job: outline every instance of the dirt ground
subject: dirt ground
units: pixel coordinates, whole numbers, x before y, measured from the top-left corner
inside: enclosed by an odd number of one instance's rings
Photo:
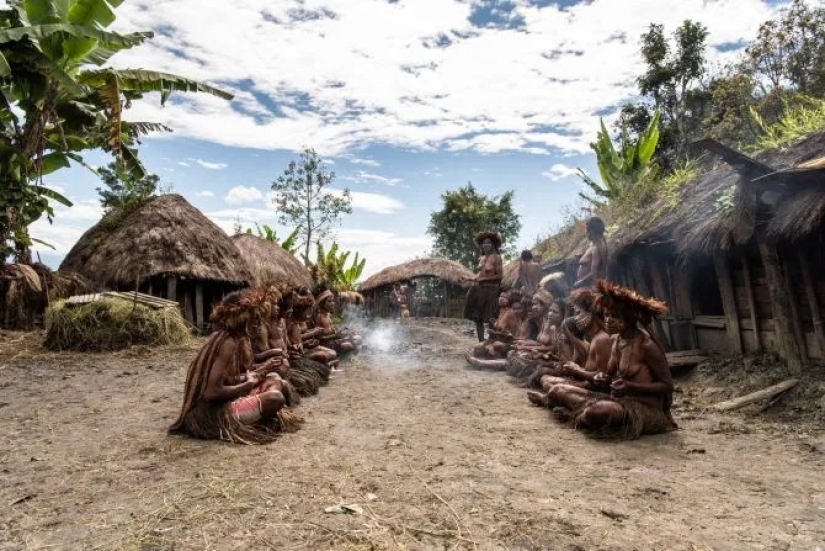
[[[0,340],[0,549],[132,549],[139,550],[354,549],[697,550],[825,550],[825,432],[821,412],[825,384],[808,381],[763,413],[752,409],[724,415],[704,411],[707,405],[747,390],[730,363],[702,368],[677,382],[677,432],[628,442],[595,441],[556,424],[547,411],[528,405],[524,392],[503,374],[467,370],[460,354],[473,343],[469,326],[457,321],[421,320],[407,326],[383,325],[373,334],[372,349],[351,360],[316,397],[305,399],[297,411],[306,418],[305,428],[266,446],[243,447],[167,436],[165,431],[179,409],[185,370],[199,344],[154,350],[138,348],[108,355],[53,354],[37,349],[37,334],[3,333]],[[324,511],[343,504],[351,505],[351,514]],[[753,361],[739,370],[763,373]]]

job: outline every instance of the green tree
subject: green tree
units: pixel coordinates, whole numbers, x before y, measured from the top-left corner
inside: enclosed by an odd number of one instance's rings
[[[274,203],[280,213],[279,222],[285,225],[295,225],[298,237],[297,244],[305,250],[303,256],[305,264],[311,265],[309,254],[311,246],[327,237],[332,227],[338,223],[342,214],[352,213],[351,196],[348,189],[339,192],[330,187],[335,177],[334,172],[328,172],[319,156],[313,149],[306,149],[300,156],[298,161],[291,161],[283,174],[270,186],[274,192]]]
[[[431,213],[431,218],[427,233],[434,237],[433,254],[457,261],[470,269],[475,269],[477,260],[477,248],[474,242],[474,237],[477,232],[486,230],[497,231],[503,236],[505,255],[512,255],[516,252],[515,243],[521,229],[520,216],[514,212],[513,205],[514,191],[508,191],[501,195],[490,198],[478,192],[469,181],[467,185],[455,191],[448,191],[442,195],[443,207],[440,211]]]
[[[100,197],[101,204],[106,212],[117,210],[125,214],[131,212],[145,203],[147,199],[155,195],[160,191],[158,187],[159,177],[154,174],[146,174],[138,178],[133,172],[126,170],[122,163],[112,162],[106,167],[100,167],[97,171],[106,188],[96,188]]]
[[[791,4],[781,11],[780,17],[767,21],[761,25],[756,38],[746,49],[744,65],[755,77],[766,93],[773,89],[789,87],[807,95],[818,97],[825,95],[825,7],[810,8],[804,0],[794,0]]]
[[[360,259],[357,251],[351,265],[347,268],[347,261],[351,255],[351,251],[339,251],[339,245],[334,241],[327,251],[320,241],[316,246],[316,259],[310,266],[314,282],[319,283],[324,282],[329,287],[338,291],[349,291],[354,290],[356,284],[363,272],[367,259]]]
[[[0,256],[14,254],[22,261],[30,261],[28,226],[45,214],[50,220],[53,214],[49,199],[70,205],[65,198],[42,185],[42,176],[69,165],[70,159],[83,164],[82,152],[92,149],[102,149],[112,154],[139,178],[146,174],[133,149],[139,137],[152,131],[169,130],[162,125],[146,122],[127,122],[122,119],[123,110],[146,92],[160,92],[163,104],[174,91],[203,92],[229,99],[233,96],[223,91],[176,75],[138,69],[118,70],[103,65],[117,52],[138,46],[154,35],[150,32],[119,34],[106,29],[116,20],[113,10],[124,0],[7,0],[8,9],[0,9],[0,192]]]
[[[620,145],[617,150],[602,120],[596,142],[590,144],[591,149],[595,152],[601,180],[600,184],[587,175],[582,169],[578,169],[579,176],[596,197],[580,193],[581,197],[595,206],[622,201],[642,189],[644,183],[652,181],[659,174],[659,166],[652,160],[659,140],[660,113],[656,111],[644,130],[634,140],[626,129],[622,130],[619,141]],[[638,197],[641,202],[648,198]]]
[[[637,79],[639,90],[645,101],[623,106],[617,126],[632,133],[641,133],[648,126],[655,110],[661,113],[660,141],[656,159],[663,168],[670,170],[683,159],[687,144],[698,136],[708,102],[708,93],[701,83],[707,77],[706,60],[706,41],[709,31],[700,23],[685,20],[673,33],[672,41],[668,41],[661,24],[651,24],[647,32],[642,35],[640,49],[646,70]]]

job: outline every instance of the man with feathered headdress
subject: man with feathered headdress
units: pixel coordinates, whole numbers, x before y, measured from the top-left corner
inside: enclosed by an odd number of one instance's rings
[[[612,335],[611,351],[606,371],[592,378],[594,383],[609,386],[609,393],[592,392],[573,385],[554,385],[549,392],[549,402],[561,405],[553,411],[560,418],[573,418],[576,428],[585,428],[597,434],[637,439],[640,435],[665,432],[676,429],[676,425],[670,414],[673,390],[673,381],[664,351],[660,345],[644,328],[649,326],[654,317],[668,312],[665,303],[652,298],[643,297],[632,290],[604,280],[598,280],[595,306],[604,313],[606,331]]]
[[[254,365],[249,333],[267,313],[269,305],[259,294],[248,292],[236,292],[229,295],[213,310],[210,320],[216,329],[202,348],[188,370],[184,394],[184,401],[178,418],[168,431],[172,434],[183,434],[206,439],[217,439],[246,444],[270,442],[283,429],[292,428],[300,421],[284,410],[283,382],[277,374],[270,372],[270,364]]]

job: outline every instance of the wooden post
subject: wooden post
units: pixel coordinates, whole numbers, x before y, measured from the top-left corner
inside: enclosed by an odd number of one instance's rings
[[[752,283],[747,254],[743,254],[742,261],[742,266],[745,283],[746,296],[748,301],[756,346],[756,352],[761,353],[763,349],[759,324],[758,315],[756,309],[755,299],[752,287]]]
[[[197,282],[195,289],[195,311],[196,325],[199,332],[203,330],[204,318],[204,308],[203,287],[201,282]]]
[[[785,289],[790,300],[790,307],[792,327],[794,332],[794,336],[803,362],[807,357],[807,344],[804,335],[801,318],[799,312],[799,308],[793,288],[793,283],[787,258],[780,257],[780,262],[782,267],[782,271]]]
[[[185,317],[188,321],[194,325],[195,321],[193,311],[192,297],[192,293],[190,289],[185,289],[183,294],[184,298],[184,307]]]
[[[714,264],[724,311],[726,318],[726,328],[729,341],[732,347],[732,352],[736,354],[742,354],[742,346],[738,315],[736,310],[735,295],[734,289],[729,268],[727,256],[724,253],[718,252],[714,254]]]
[[[799,347],[795,339],[792,322],[788,314],[792,312],[791,301],[787,287],[784,283],[782,269],[777,250],[775,246],[767,243],[763,236],[759,235],[757,239],[760,253],[765,270],[770,299],[772,308],[774,325],[782,352],[782,356],[792,374],[800,374],[802,370],[802,359]]]
[[[806,294],[811,313],[813,326],[820,353],[820,360],[825,361],[825,328],[819,306],[813,279],[811,273],[810,265],[807,258],[800,248],[798,250],[798,256],[802,273]]]
[[[166,279],[167,281],[167,299],[173,301],[177,301],[177,276],[171,275],[167,275]]]

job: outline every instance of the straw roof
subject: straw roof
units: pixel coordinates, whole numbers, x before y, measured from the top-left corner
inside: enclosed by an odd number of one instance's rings
[[[280,245],[250,234],[240,234],[231,238],[249,268],[251,276],[251,283],[256,286],[272,282],[280,285],[287,284],[295,286],[312,287],[312,279],[309,271],[292,255],[283,249]]]
[[[621,224],[610,240],[611,249],[620,252],[631,247],[671,241],[680,255],[709,254],[716,250],[725,250],[748,242],[754,233],[758,219],[766,220],[768,235],[776,239],[794,240],[816,229],[825,217],[825,178],[803,177],[797,171],[772,173],[774,169],[790,168],[822,156],[825,146],[825,131],[812,135],[791,147],[761,153],[752,159],[732,151],[724,152],[722,147],[710,148],[727,160],[718,160],[714,157],[715,165],[683,185],[678,199],[673,205],[655,204]],[[817,175],[813,167],[808,175]]]
[[[520,259],[515,259],[506,263],[503,267],[503,275],[501,285],[503,289],[510,289],[514,285],[519,273]]]
[[[104,216],[100,222],[84,233],[62,262],[59,270],[76,272],[102,287],[133,286],[138,275],[143,280],[149,277],[168,274],[190,279],[245,284],[250,280],[249,269],[229,237],[223,230],[178,194],[167,194],[151,198],[143,205],[120,221],[111,213]]]
[[[474,274],[465,267],[457,262],[441,258],[428,258],[415,260],[387,268],[373,275],[361,284],[359,290],[363,292],[372,290],[379,287],[414,278],[432,276],[452,284],[466,287],[470,285],[469,279],[473,278]]]

